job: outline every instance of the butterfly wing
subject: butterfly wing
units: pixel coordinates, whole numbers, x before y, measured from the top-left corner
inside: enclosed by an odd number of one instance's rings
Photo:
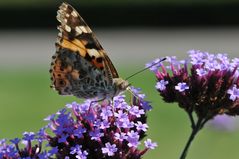
[[[89,96],[96,96],[97,92],[91,91],[96,89],[97,86],[98,91],[103,93],[107,85],[113,85],[113,78],[117,78],[119,77],[117,72],[111,61],[96,38],[94,34],[89,27],[74,8],[68,4],[64,3],[59,7],[57,18],[60,23],[62,23],[58,27],[59,31],[58,40],[56,44],[56,53],[53,57],[52,66],[50,70],[51,74],[52,84],[55,89],[62,95],[73,95],[77,94],[78,97],[88,98],[87,93],[93,94]]]

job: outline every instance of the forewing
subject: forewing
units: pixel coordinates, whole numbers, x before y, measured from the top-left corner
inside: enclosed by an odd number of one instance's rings
[[[100,44],[97,39],[95,35],[88,26],[83,19],[73,7],[68,4],[64,3],[60,6],[60,7],[57,18],[60,23],[59,29],[62,34],[63,35],[59,37],[64,41],[60,41],[60,45],[66,48],[72,49],[79,51],[80,55],[90,62],[96,67],[99,69],[105,69],[105,67],[108,67],[112,77],[108,77],[111,78],[117,78],[118,74],[110,59],[108,57]]]

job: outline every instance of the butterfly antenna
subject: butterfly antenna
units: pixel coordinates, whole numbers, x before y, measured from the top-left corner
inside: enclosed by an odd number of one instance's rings
[[[128,91],[136,98],[139,98],[131,89],[129,86],[125,89]]]
[[[126,78],[124,79],[127,80],[140,73],[158,64],[167,59],[165,58],[163,58],[161,59],[157,62],[141,70],[140,70]]]

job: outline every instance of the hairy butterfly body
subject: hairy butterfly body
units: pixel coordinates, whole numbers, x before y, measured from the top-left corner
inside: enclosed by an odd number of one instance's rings
[[[123,91],[129,86],[128,82],[119,77],[117,71],[111,61],[102,47],[89,27],[74,8],[67,3],[63,3],[59,8],[57,15],[57,20],[61,23],[58,27],[59,31],[58,38],[56,44],[56,53],[52,56],[52,60],[50,72],[51,76],[52,83],[52,87],[56,90],[62,95],[73,95],[79,98],[84,98],[88,99],[97,97],[99,99],[111,98]]]

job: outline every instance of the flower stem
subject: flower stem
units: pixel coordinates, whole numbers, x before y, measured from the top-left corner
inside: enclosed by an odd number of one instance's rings
[[[193,116],[192,111],[187,111],[189,118],[191,122],[191,128],[194,129],[195,127],[195,122]]]
[[[182,153],[180,157],[180,159],[185,159],[189,148],[196,135],[203,126],[205,123],[202,123],[203,120],[202,119],[198,119],[197,123],[196,123],[195,127],[192,128],[192,131],[190,136],[186,144]]]

